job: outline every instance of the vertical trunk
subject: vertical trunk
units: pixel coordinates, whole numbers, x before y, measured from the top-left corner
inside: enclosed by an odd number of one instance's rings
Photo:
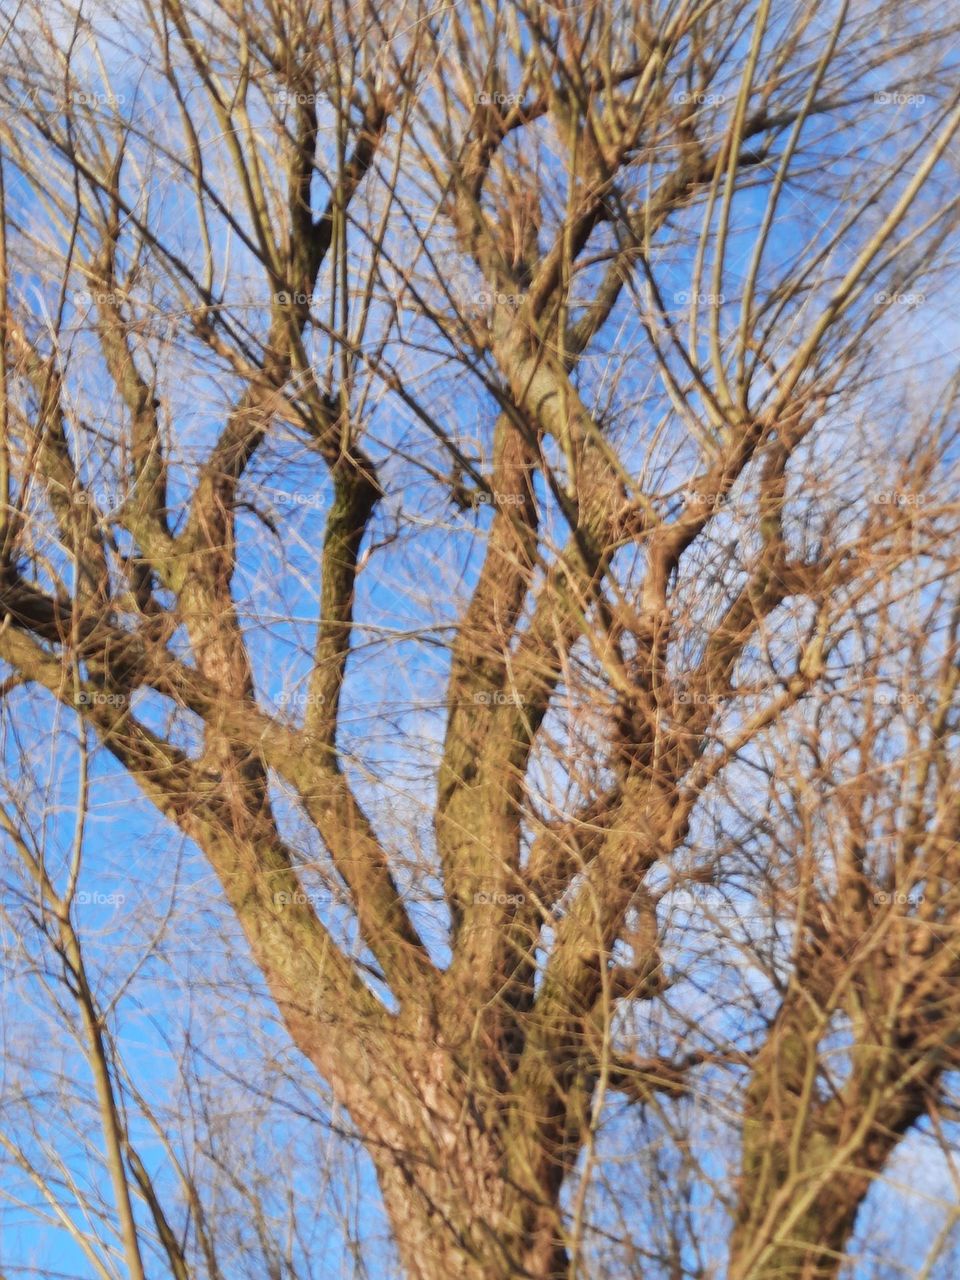
[[[768,1211],[782,1201],[783,1211],[769,1215],[765,1224],[738,1222],[734,1231],[728,1280],[835,1280],[849,1260],[845,1254],[862,1202],[900,1136],[885,1136],[872,1151],[858,1158],[854,1169],[843,1167],[824,1180],[823,1176],[837,1150],[826,1144],[813,1144],[797,1177],[782,1182],[766,1207]],[[802,1199],[806,1201],[810,1189],[819,1182],[820,1188],[782,1233],[783,1240],[774,1241]]]
[[[925,1088],[939,1069],[933,1059],[924,1075],[905,1072],[906,1063],[890,1050],[883,1057],[875,1045],[865,1054],[855,1053],[850,1079],[837,1097],[817,1090],[818,1046],[826,1024],[815,1002],[799,999],[796,986],[787,995],[768,1042],[757,1059],[747,1093],[738,1211],[732,1237],[728,1280],[834,1280],[839,1275],[860,1206],[901,1138],[924,1111]]]
[[[375,1165],[398,1253],[409,1280],[567,1280],[568,1263],[560,1232],[561,1216],[558,1204],[562,1180],[547,1160],[531,1162],[527,1126],[522,1154],[507,1121],[503,1098],[464,1085],[471,1073],[436,1048],[414,1069],[397,1076],[387,1101],[372,1109],[369,1097],[354,1100],[351,1109]]]
[[[512,1185],[505,1172],[505,1160],[495,1159],[485,1167],[473,1161],[478,1152],[465,1133],[459,1134],[466,1147],[439,1169],[414,1154],[385,1158],[382,1152],[376,1156],[380,1185],[407,1280],[566,1280],[569,1273],[566,1251],[556,1232],[559,1216],[556,1204],[535,1204]]]

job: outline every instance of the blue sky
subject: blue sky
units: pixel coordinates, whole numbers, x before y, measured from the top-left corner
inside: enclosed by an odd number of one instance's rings
[[[348,1196],[362,1206],[356,1220],[375,1267],[387,1267],[382,1221],[368,1163],[329,1134],[338,1123],[325,1090],[288,1042],[200,853],[153,813],[110,755],[95,751],[80,890],[91,899],[76,909],[101,1001],[117,999],[111,1019],[132,1078],[173,1127],[176,1114],[201,1098],[223,1110],[215,1114],[238,1172],[277,1178],[261,1189],[281,1225],[290,1190],[303,1239],[292,1248],[304,1276],[360,1276],[337,1227],[339,1207],[325,1176],[328,1159],[351,1168]],[[375,518],[371,540],[384,539],[402,518],[402,536],[378,552],[358,580],[354,653],[346,689],[343,740],[353,781],[399,861],[399,874],[439,959],[444,955],[445,910],[431,878],[433,766],[445,723],[444,689],[449,656],[442,642],[477,574],[489,511],[458,513],[413,464],[387,463],[396,445],[444,473],[450,462],[429,431],[394,398],[386,396],[369,411],[368,445],[393,490]],[[324,475],[294,436],[279,432],[258,457],[247,486],[251,499],[283,521],[283,550],[254,512],[240,513],[237,585],[259,691],[266,704],[305,687],[315,614],[317,556],[330,494]],[[71,1174],[94,1185],[104,1176],[90,1152],[99,1145],[86,1068],[54,1017],[34,946],[17,882],[5,876],[3,1041],[11,1047],[0,1096],[15,1116],[22,1079],[18,1046],[24,1041],[35,1087],[51,1095],[36,1135],[15,1124],[19,1141],[46,1162],[40,1143],[49,1141]],[[24,787],[51,866],[63,865],[72,838],[77,780],[76,727],[42,695],[20,690],[9,697],[10,720],[30,729],[19,743],[5,735],[4,760],[10,790]],[[584,362],[579,384],[588,403],[611,396],[626,458],[639,468],[647,457],[648,435],[635,427],[659,420],[668,405],[643,354],[643,332],[627,298],[600,338],[601,360]],[[190,376],[182,376],[183,349],[160,370],[175,453],[171,467],[173,499],[186,497],[194,463],[206,452],[237,393],[238,379],[194,362]],[[936,1233],[936,1213],[924,1196],[952,1194],[942,1163],[918,1136],[903,1145],[891,1174],[910,1186],[872,1192],[863,1220],[882,1219],[901,1263],[917,1257]],[[431,414],[489,457],[494,397],[440,355],[426,380],[425,362],[397,342],[385,354],[400,361],[412,387],[424,376]],[[930,304],[897,312],[886,372],[895,386],[922,351],[931,381],[941,376],[957,345],[953,307],[930,283]],[[11,1276],[43,1266],[86,1280],[90,1266],[63,1232],[9,1203],[1,1207],[0,1264]],[[84,329],[84,307],[71,305],[67,326],[77,326],[71,384],[85,416],[101,426],[102,486],[117,485],[117,466],[106,436],[117,411]],[[819,205],[815,173],[785,193],[764,287],[839,213]],[[227,297],[253,335],[264,327],[270,295],[254,261],[220,221],[216,223],[217,278],[228,281]],[[144,183],[156,219],[195,265],[203,262],[188,192],[162,164]],[[133,56],[147,51],[129,31],[113,56],[111,86],[142,119],[133,154],[146,154],[157,86]],[[738,200],[726,275],[732,296],[741,285],[766,192],[767,174]],[[657,272],[667,302],[688,287],[697,211],[678,228],[675,253]],[[723,1116],[711,1116],[718,1132],[706,1134],[700,1158],[707,1173],[722,1183],[736,1157]],[[699,1187],[694,1208],[708,1258],[721,1256],[726,1223],[708,1188]],[[175,1193],[169,1162],[145,1122],[130,1115],[139,1154],[165,1190]],[[275,799],[286,831],[307,862],[323,853],[278,786]],[[679,488],[690,478],[690,444],[656,455],[667,488]],[[722,992],[742,973],[711,960],[705,976],[714,985],[702,1006],[723,1022]],[[639,1131],[613,1108],[601,1142],[626,1158]],[[53,306],[52,285],[23,272],[17,287],[39,315]],[[7,195],[21,220],[43,217],[39,203],[22,181],[12,180]],[[836,178],[846,141],[825,131],[819,141],[820,162]],[[0,1165],[0,1190],[35,1204],[36,1196],[7,1165]],[[171,709],[142,696],[137,713],[159,728]],[[253,1098],[230,1079],[238,1061],[268,1096]],[[885,409],[876,414],[878,443],[896,444],[896,422]],[[326,915],[349,947],[354,936],[347,915],[330,902]],[[189,1045],[189,1069],[201,1072],[202,1087],[186,1090],[177,1062]],[[889,128],[889,116],[864,116],[865,145]],[[236,1258],[226,1274],[255,1276],[260,1262]],[[197,727],[180,714],[174,736],[187,745]],[[131,164],[127,179],[131,199],[139,199],[142,173]],[[67,1114],[55,1104],[65,1086],[77,1099]],[[632,1204],[629,1165],[620,1185],[623,1205]],[[226,1214],[231,1193],[216,1187],[216,1208]],[[196,1138],[188,1122],[179,1137],[189,1150]],[[848,265],[853,247],[837,254],[836,272]],[[169,103],[154,128],[173,125]],[[869,414],[863,397],[844,413]],[[919,118],[903,112],[903,129],[917,128]],[[715,536],[737,531],[733,514]],[[838,449],[851,437],[846,426],[835,435]],[[117,977],[136,972],[119,995]],[[556,510],[547,510],[548,527],[559,528]],[[298,1174],[294,1188],[285,1173],[292,1163]],[[397,257],[409,244],[398,231]],[[311,353],[323,367],[323,343]],[[876,1274],[867,1263],[854,1276]]]

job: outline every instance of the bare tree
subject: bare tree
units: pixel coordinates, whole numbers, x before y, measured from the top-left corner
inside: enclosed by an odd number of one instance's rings
[[[438,9],[370,0],[209,5],[199,0],[137,0],[93,9],[25,0],[5,18],[0,60],[0,636],[8,742],[21,744],[40,723],[83,783],[88,756],[118,762],[139,797],[205,857],[292,1043],[329,1088],[336,1122],[371,1158],[403,1273],[410,1277],[728,1276],[732,1280],[836,1277],[853,1254],[858,1213],[909,1133],[920,1130],[955,1168],[951,1081],[960,1043],[957,742],[960,515],[954,330],[958,23],[934,4],[865,6],[845,0],[476,4]],[[43,955],[57,955],[96,1093],[115,1244],[85,1236],[97,1274],[148,1275],[157,1256],[178,1276],[219,1275],[216,1222],[202,1182],[183,1171],[177,1220],[136,1152],[123,1101],[144,1093],[88,980],[75,911],[85,838],[46,843],[26,796],[37,764],[9,749],[12,803],[2,824]],[[233,1197],[270,1275],[298,1275],[308,1247],[279,1245],[268,1192],[233,1171]],[[946,1214],[922,1272],[949,1257],[956,1214]],[[28,1150],[4,1147],[29,1172]]]

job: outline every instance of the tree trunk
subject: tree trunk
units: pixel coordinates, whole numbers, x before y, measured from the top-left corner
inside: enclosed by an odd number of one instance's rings
[[[557,1221],[556,1205],[526,1211],[521,1198],[504,1176],[502,1159],[483,1168],[473,1162],[470,1135],[462,1131],[459,1136],[468,1146],[441,1169],[423,1163],[414,1152],[388,1161],[378,1155],[379,1181],[407,1280],[521,1280],[565,1280],[568,1274],[567,1254],[552,1225]]]
[[[374,1163],[404,1273],[411,1280],[566,1280],[569,1265],[560,1230],[559,1194],[566,1168],[558,1170],[554,1161],[531,1154],[531,1136],[537,1129],[534,1119],[511,1131],[502,1095],[498,1105],[479,1090],[451,1083],[471,1076],[441,1051],[435,1049],[421,1066],[398,1077],[388,1104],[371,1111],[369,1097],[355,1101],[354,1116]]]
[[[918,1054],[917,1070],[909,1070],[900,1054],[871,1045],[855,1055],[855,1066],[844,1088],[835,1097],[816,1090],[820,1042],[826,1025],[816,1001],[799,999],[796,985],[788,993],[767,1044],[756,1061],[747,1094],[738,1210],[732,1236],[728,1280],[834,1280],[839,1275],[860,1206],[902,1137],[924,1112],[926,1092],[940,1069],[935,1056]]]

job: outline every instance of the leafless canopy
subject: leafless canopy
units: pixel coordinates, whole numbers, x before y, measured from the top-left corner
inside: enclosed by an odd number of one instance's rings
[[[949,6],[839,0],[480,0],[433,8],[408,0],[4,0],[0,56],[0,565],[8,1080],[0,1089],[1,1159],[92,1276],[203,1278],[401,1273],[413,1280],[709,1280],[950,1275],[959,1181],[951,1084],[960,1059],[958,720],[960,557],[956,335],[960,22]],[[349,1144],[365,1147],[390,1229],[389,1250],[360,1229],[335,1265],[310,1236],[297,1161],[263,1171],[218,1136],[191,1083],[219,990],[182,959],[210,924],[183,904],[190,885],[218,883],[208,973],[235,956],[251,1027],[274,1009],[283,1033],[241,1046],[228,1091],[251,1115],[272,1116],[264,1063],[288,1044],[300,1120],[323,1114],[334,1146],[310,1149],[312,1193],[332,1204],[349,1201]],[[40,995],[84,1061],[56,1087],[81,1079],[99,1129],[79,1140],[26,1083],[46,1052],[16,1021]],[[137,949],[102,944],[111,841],[148,848],[158,908]],[[890,1171],[936,1149],[925,1255],[905,1254],[865,1226],[878,1207],[909,1204]],[[124,1033],[130,1001],[149,1003],[181,1069],[172,1106]],[[77,1170],[80,1160],[101,1162],[96,1191]]]

